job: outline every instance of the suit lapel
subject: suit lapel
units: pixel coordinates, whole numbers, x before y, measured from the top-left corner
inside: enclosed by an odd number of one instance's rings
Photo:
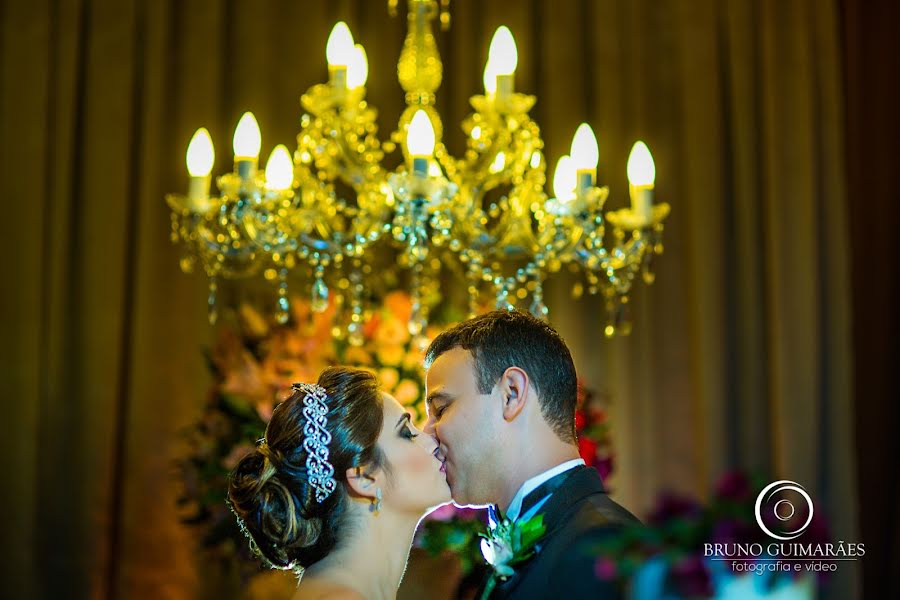
[[[551,496],[537,513],[543,515],[546,532],[538,543],[536,556],[528,561],[517,566],[515,574],[504,582],[499,582],[495,589],[501,598],[508,597],[540,559],[540,550],[564,525],[569,515],[577,506],[580,501],[588,496],[598,493],[606,493],[596,469],[582,465],[558,475],[562,480],[555,485]],[[546,496],[547,490],[541,491],[542,485],[529,495],[523,502],[522,513]],[[555,478],[546,483],[554,482]]]

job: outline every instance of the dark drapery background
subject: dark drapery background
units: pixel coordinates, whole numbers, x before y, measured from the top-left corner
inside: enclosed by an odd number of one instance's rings
[[[866,542],[867,555],[863,571],[867,597],[900,598],[900,581],[893,574],[900,573],[900,484],[894,457],[900,456],[900,437],[895,429],[899,419],[897,380],[900,352],[900,288],[900,243],[896,234],[900,225],[900,195],[893,183],[900,160],[900,109],[900,54],[896,47],[896,28],[900,20],[900,3],[893,1],[870,2],[847,0],[843,3],[846,100],[848,208],[851,240],[853,323],[855,358],[854,413],[860,506],[860,534]]]
[[[565,282],[550,289],[552,319],[572,346],[580,372],[590,386],[610,394],[618,459],[614,496],[641,514],[664,487],[703,496],[716,476],[730,466],[745,466],[804,483],[832,524],[834,539],[866,541],[865,589],[873,594],[898,562],[897,420],[890,378],[896,349],[896,200],[890,172],[897,163],[897,53],[891,47],[897,7],[890,2],[679,0],[520,2],[452,0],[452,29],[438,36],[446,71],[438,102],[453,150],[462,144],[456,127],[479,85],[491,32],[502,23],[513,29],[520,53],[517,88],[539,96],[533,115],[542,127],[550,165],[564,152],[579,121],[591,122],[600,140],[599,181],[611,185],[613,208],[626,202],[625,161],[634,138],[647,140],[657,162],[657,196],[673,205],[656,285],[636,293],[632,337],[603,341],[596,301],[569,301]],[[395,69],[406,23],[376,1],[102,0],[5,0],[0,13],[0,163],[7,192],[0,357],[3,406],[0,572],[5,589],[22,597],[192,597],[209,576],[193,559],[193,539],[177,523],[170,466],[179,428],[197,418],[208,382],[201,351],[209,339],[202,277],[180,274],[163,195],[186,187],[183,153],[196,126],[208,126],[217,148],[217,174],[229,169],[231,130],[243,110],[254,110],[262,127],[264,156],[275,143],[295,144],[301,91],[326,77],[324,45],[333,21],[345,19],[370,59],[369,99],[380,108],[383,131],[389,131],[403,106]],[[860,573],[851,564],[829,583],[832,597],[853,597]]]

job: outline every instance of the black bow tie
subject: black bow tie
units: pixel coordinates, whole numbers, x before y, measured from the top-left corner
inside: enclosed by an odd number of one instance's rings
[[[523,498],[519,513],[519,517],[527,512],[536,504],[548,496],[550,496],[560,488],[571,474],[584,467],[580,465],[563,472],[542,483]],[[488,509],[490,522],[492,527],[503,520],[504,516],[497,505],[489,505]]]

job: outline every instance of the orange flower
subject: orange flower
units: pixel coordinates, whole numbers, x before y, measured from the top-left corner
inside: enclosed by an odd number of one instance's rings
[[[383,300],[383,305],[391,314],[395,318],[404,323],[410,321],[412,313],[412,301],[409,295],[401,291],[395,291],[387,294]]]
[[[408,371],[416,371],[423,375],[424,355],[417,351],[410,351],[405,356],[403,360],[403,368]]]
[[[403,346],[393,345],[389,345],[377,349],[377,354],[378,362],[385,366],[395,367],[400,365],[405,356],[405,352]]]
[[[265,319],[255,308],[250,305],[245,303],[239,307],[239,317],[243,328],[249,337],[256,339],[264,338],[269,332],[269,325]]]
[[[392,390],[397,386],[399,379],[399,374],[396,369],[388,367],[381,369],[378,373],[378,378],[384,391],[390,392]]]
[[[402,321],[395,318],[389,318],[383,320],[375,333],[375,343],[380,346],[387,345],[401,345],[406,343],[410,337],[407,321]]]
[[[379,312],[373,312],[370,318],[366,320],[363,326],[363,334],[365,339],[372,339],[375,333],[379,327],[382,319]]]
[[[394,392],[394,396],[402,405],[407,406],[411,405],[417,402],[419,398],[420,390],[419,385],[413,381],[408,379],[403,379],[398,384]]]
[[[367,366],[372,364],[372,355],[361,347],[350,346],[344,351],[343,362],[350,365],[359,366]]]
[[[226,373],[222,386],[222,392],[241,397],[254,403],[266,397],[268,390],[266,384],[264,371],[256,361],[249,351],[244,350],[236,356],[236,361]]]

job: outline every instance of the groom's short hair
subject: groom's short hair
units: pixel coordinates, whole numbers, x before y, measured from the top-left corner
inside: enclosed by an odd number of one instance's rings
[[[436,336],[426,351],[425,364],[427,369],[443,353],[458,347],[469,351],[473,356],[480,394],[488,394],[508,367],[516,366],[526,371],[539,396],[542,415],[561,440],[575,442],[575,413],[577,398],[577,378],[571,353],[560,335],[547,323],[523,312],[510,310],[496,310],[462,322]]]

